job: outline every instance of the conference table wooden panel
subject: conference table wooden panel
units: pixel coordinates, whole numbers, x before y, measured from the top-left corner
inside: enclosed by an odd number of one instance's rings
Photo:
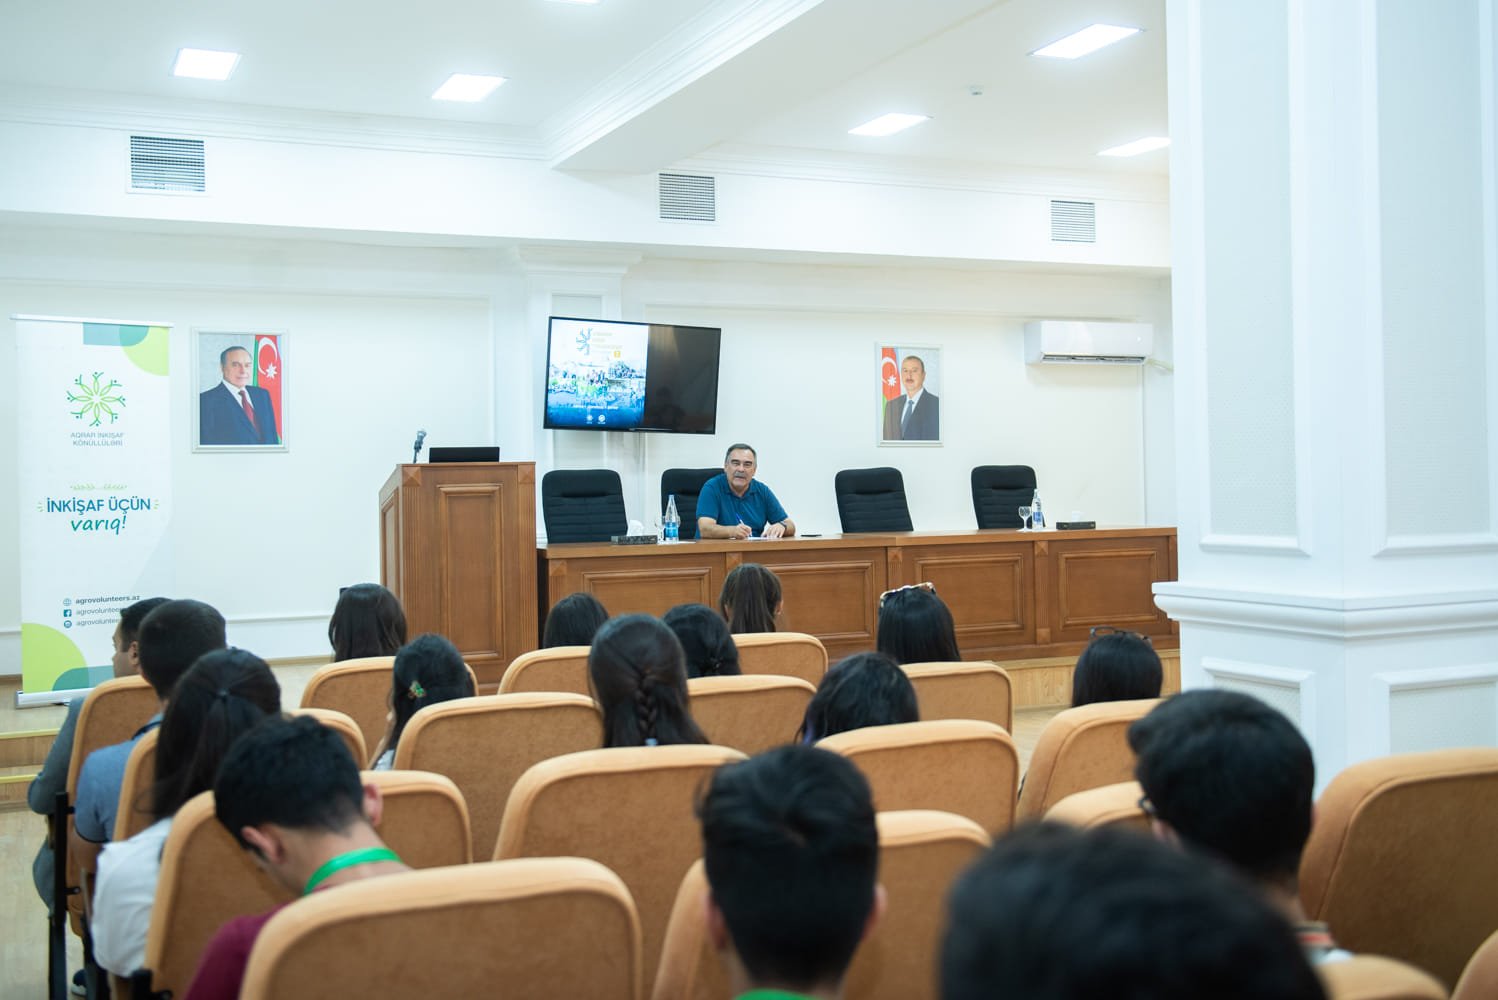
[[[1115,625],[1152,636],[1158,647],[1176,646],[1174,626],[1153,603],[1151,583],[1176,579],[1176,535],[1174,527],[1104,529],[1078,532],[997,530],[852,534],[770,541],[698,541],[667,545],[556,544],[538,550],[541,615],[567,593],[590,591],[614,614],[640,612],[658,615],[677,603],[698,602],[715,607],[725,575],[743,562],[757,562],[772,568],[783,582],[785,603],[784,628],[818,635],[833,658],[874,648],[878,597],[886,589],[929,580],[953,612],[963,656],[970,659],[1019,659],[1073,654],[1082,648],[1093,625]]]

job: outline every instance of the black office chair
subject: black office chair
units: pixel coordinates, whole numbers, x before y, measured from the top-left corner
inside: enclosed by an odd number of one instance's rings
[[[891,467],[842,470],[835,476],[835,488],[842,533],[893,531],[912,531],[913,527],[900,471]]]
[[[548,543],[609,541],[613,535],[627,534],[627,521],[620,477],[617,472],[607,469],[555,470],[545,474],[542,481],[542,507]]]
[[[1023,527],[1017,508],[1030,505],[1037,486],[1037,480],[1033,468],[1025,465],[987,465],[973,468],[971,474],[971,491],[978,529],[1005,528],[1019,528]]]
[[[681,520],[679,538],[684,541],[698,538],[696,509],[699,495],[706,482],[721,472],[721,468],[673,468],[663,471],[660,486],[660,509],[663,516],[670,495],[675,495],[678,514]]]

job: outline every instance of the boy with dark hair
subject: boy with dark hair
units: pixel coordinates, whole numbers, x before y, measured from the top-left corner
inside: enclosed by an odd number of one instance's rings
[[[871,793],[866,779],[849,760],[833,753],[808,746],[784,746],[717,770],[698,808],[703,834],[705,870],[711,891],[706,914],[709,937],[722,956],[736,998],[787,996],[836,998],[857,946],[877,922],[884,909],[884,889],[877,884],[879,844]]]
[[[1152,1000],[1258,1000],[1323,1000],[1324,991],[1283,918],[1232,873],[1127,830],[1106,828],[1084,831],[1042,821],[1020,827],[1000,841],[958,880],[950,896],[948,925],[940,962],[942,1000],[987,1000],[991,997],[1022,997],[1028,1000],[1089,1000],[1096,997],[1148,997]]]
[[[221,766],[214,787],[216,818],[280,885],[300,895],[357,880],[409,870],[374,832],[382,810],[379,788],[361,783],[359,770],[341,737],[308,716],[285,719],[269,718],[236,741]],[[260,914],[235,918],[221,927],[205,949],[186,995],[186,1000],[232,999],[238,996],[249,954],[261,929],[281,907]]]
[[[1336,948],[1324,924],[1308,922],[1298,897],[1299,861],[1312,826],[1315,773],[1311,749],[1301,733],[1283,714],[1249,695],[1226,690],[1204,689],[1175,694],[1130,726],[1127,738],[1136,756],[1136,776],[1145,794],[1143,802],[1158,838],[1215,856],[1254,881],[1296,929],[1312,962],[1335,961],[1349,954]]]

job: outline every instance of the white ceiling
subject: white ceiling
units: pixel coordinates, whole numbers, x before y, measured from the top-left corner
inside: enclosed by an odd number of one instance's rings
[[[436,129],[509,143],[564,168],[644,173],[696,155],[869,158],[870,162],[1165,175],[1166,151],[1123,161],[1094,155],[1102,148],[1147,135],[1167,135],[1163,0],[607,0],[591,6],[537,0],[430,0],[423,4],[377,0],[258,0],[254,3],[72,2],[28,3],[10,0],[0,16],[0,106],[41,102],[82,113],[177,107],[224,120],[294,114],[304,128],[310,116],[331,128]],[[1135,25],[1146,31],[1090,57],[1070,62],[1032,58],[1028,51],[1095,21]],[[228,83],[174,79],[168,71],[180,46],[239,50],[244,58]],[[450,72],[491,73],[510,78],[490,99],[475,105],[431,101],[429,96]],[[933,120],[890,139],[847,136],[849,128],[890,109],[930,114]]]

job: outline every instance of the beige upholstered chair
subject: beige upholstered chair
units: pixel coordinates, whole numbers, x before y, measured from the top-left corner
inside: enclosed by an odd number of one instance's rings
[[[1326,988],[1328,1000],[1447,1000],[1448,992],[1434,977],[1415,967],[1393,959],[1371,955],[1359,955],[1347,960],[1322,964],[1316,969]]]
[[[1136,781],[1128,781],[1074,793],[1063,798],[1046,812],[1045,818],[1084,828],[1108,825],[1115,825],[1133,828],[1145,833],[1150,831],[1149,818],[1138,804],[1144,793]]]
[[[392,875],[340,887],[302,900],[278,913],[263,929],[250,958],[241,995],[246,1000],[324,1000],[331,992],[346,997],[418,997],[503,996],[510,1000],[575,997],[597,1000],[639,1000],[643,983],[639,922],[629,894],[620,878],[596,862],[571,856],[498,862]]]
[[[569,856],[593,858],[619,875],[629,887],[639,913],[644,970],[653,977],[673,899],[684,873],[701,852],[700,830],[693,809],[697,793],[718,766],[745,758],[737,750],[707,745],[668,746],[593,750],[554,758],[531,767],[515,784],[504,812],[495,853],[496,860],[522,857]]]
[[[1468,962],[1452,994],[1452,1000],[1490,1000],[1498,995],[1498,931],[1494,931]]]
[[[365,749],[370,752],[380,743],[386,730],[389,711],[394,656],[383,656],[353,659],[328,664],[315,671],[308,681],[302,695],[300,707],[330,709],[344,713],[354,720],[361,733]],[[369,765],[369,757],[355,758],[361,767]]]
[[[142,735],[128,757],[122,782],[112,840],[121,842],[153,824],[154,818],[150,810],[150,792],[155,779],[156,746],[160,729],[154,729]]]
[[[765,674],[747,674],[740,676],[707,677],[688,680],[691,715],[714,745],[731,747],[751,756],[773,747],[792,742],[815,690],[811,684],[798,678]]]
[[[1016,820],[1042,817],[1055,803],[1076,792],[1133,779],[1135,758],[1127,743],[1127,729],[1132,722],[1144,716],[1159,703],[1159,699],[1099,703],[1063,710],[1049,721],[1039,735],[1019,799]]]
[[[361,780],[380,789],[383,801],[382,817],[376,828],[382,840],[413,869],[465,864],[472,861],[472,840],[466,803],[456,785],[443,775],[422,771],[361,771]]]
[[[1008,830],[1012,824],[1019,762],[1016,747],[1008,733],[993,723],[974,720],[934,720],[851,730],[822,739],[817,745],[849,757],[867,777],[872,787],[876,809],[883,811],[912,809],[947,811],[969,818],[994,837]]]
[[[334,730],[342,739],[358,767],[363,768],[370,764],[370,745],[365,742],[363,731],[353,717],[341,711],[324,708],[304,708],[292,710],[291,715],[304,715],[314,718],[324,726]]]
[[[1448,986],[1455,984],[1468,960],[1498,924],[1498,748],[1476,748],[1396,755],[1357,763],[1334,776],[1317,803],[1315,821],[1300,865],[1300,896],[1310,919],[1328,922],[1339,944],[1350,951],[1395,957],[1431,973]]]
[[[771,633],[737,634],[733,638],[738,649],[741,673],[746,674],[773,674],[801,678],[816,687],[828,668],[828,656],[820,640],[809,634],[793,632]]]
[[[394,766],[397,770],[423,770],[445,775],[455,783],[466,803],[471,824],[475,858],[492,858],[505,803],[514,784],[530,766],[552,757],[598,747],[602,740],[601,716],[591,699],[575,693],[517,693],[457,700],[429,706],[416,713],[407,725],[396,750]]]
[[[523,654],[510,663],[501,679],[498,694],[529,692],[568,692],[591,697],[588,666],[589,646],[559,646]]]
[[[906,664],[902,668],[910,679],[916,692],[922,720],[949,719],[976,719],[995,723],[1012,734],[1013,728],[1013,704],[1011,679],[1006,671],[993,662],[934,662]]]

